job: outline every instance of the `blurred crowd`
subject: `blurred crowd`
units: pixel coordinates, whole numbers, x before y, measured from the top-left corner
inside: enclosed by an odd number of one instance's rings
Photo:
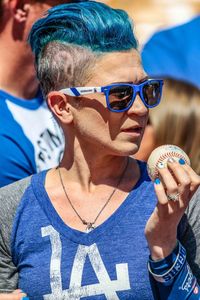
[[[121,8],[127,10],[128,12],[133,18],[135,25],[135,32],[141,46],[150,38],[152,34],[157,31],[165,28],[179,25],[188,21],[200,13],[200,0],[143,0],[141,1],[137,0],[131,1],[133,0],[120,1],[122,0],[101,0],[101,2],[105,2],[115,8]]]

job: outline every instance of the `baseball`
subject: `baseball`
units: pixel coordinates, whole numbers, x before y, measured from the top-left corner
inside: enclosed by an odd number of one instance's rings
[[[147,169],[149,176],[153,182],[159,175],[158,171],[158,167],[167,167],[167,160],[170,158],[172,158],[178,162],[180,158],[184,159],[187,164],[190,165],[190,160],[186,153],[180,148],[178,146],[172,145],[162,145],[153,150],[147,162]]]

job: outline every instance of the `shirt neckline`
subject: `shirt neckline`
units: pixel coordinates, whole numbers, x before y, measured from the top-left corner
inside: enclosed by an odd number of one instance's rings
[[[25,108],[35,110],[33,109],[38,109],[40,107],[44,100],[42,94],[40,90],[38,90],[38,91],[34,98],[30,99],[25,99],[17,97],[5,91],[0,89],[0,94],[5,100],[10,101],[15,104]]]
[[[138,192],[139,192],[138,188],[144,180],[146,173],[143,169],[146,169],[146,163],[138,161],[139,166],[141,175],[139,179],[135,185],[131,190],[120,206],[101,224],[91,231],[87,233],[78,230],[73,228],[66,224],[64,222],[57,212],[52,203],[47,193],[44,185],[45,183],[46,175],[48,170],[39,173],[32,176],[31,183],[32,189],[35,196],[41,207],[45,213],[50,223],[54,228],[57,231],[66,238],[76,243],[86,245],[90,245],[95,242],[98,237],[103,234],[104,231],[111,230],[116,223],[119,227],[121,218],[126,215],[129,211],[128,207],[130,201],[137,201]]]

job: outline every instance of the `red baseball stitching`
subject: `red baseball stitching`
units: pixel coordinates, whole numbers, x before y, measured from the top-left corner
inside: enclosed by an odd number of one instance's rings
[[[158,164],[162,162],[164,162],[162,161],[170,157],[172,157],[183,158],[188,164],[188,159],[183,155],[174,151],[171,152],[166,152],[163,154],[161,154],[161,155],[156,163],[154,170],[153,176],[156,177],[157,177],[159,173],[158,174],[157,168]]]

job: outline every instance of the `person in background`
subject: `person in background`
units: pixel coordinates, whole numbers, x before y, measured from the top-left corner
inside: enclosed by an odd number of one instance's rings
[[[200,37],[199,33],[200,21],[200,15],[198,15],[188,22],[177,26],[168,28],[157,32],[149,39],[143,47],[141,53],[142,61],[145,70],[150,76],[157,77],[172,78],[189,83],[195,86],[200,90],[200,80],[199,82],[200,74],[200,51],[199,53],[200,45]]]
[[[157,32],[152,37],[144,46],[142,50],[142,59],[144,67],[149,75],[157,78],[161,77],[165,79],[165,83],[163,87],[163,100],[160,106],[149,113],[149,123],[145,131],[139,152],[134,156],[139,159],[147,160],[152,150],[158,146],[165,144],[174,144],[181,147],[187,153],[190,158],[192,166],[197,173],[200,174],[200,142],[199,138],[200,134],[200,84],[198,79],[200,76],[200,57],[199,53],[200,45],[200,37],[198,33],[198,29],[200,25],[200,16],[198,16],[187,23]]]
[[[199,299],[200,293],[196,279],[190,270],[186,258],[186,252],[177,238],[177,227],[188,204],[200,184],[200,178],[183,159],[178,162],[168,160],[168,167],[159,169],[160,178],[156,178],[155,183],[151,182],[147,174],[146,164],[136,160],[132,157],[138,150],[148,118],[148,111],[158,105],[161,98],[163,81],[155,79],[149,80],[142,67],[132,22],[125,11],[114,9],[100,2],[89,1],[59,5],[51,9],[44,17],[35,23],[31,31],[29,40],[34,53],[38,78],[49,106],[62,128],[67,142],[61,163],[57,167],[26,178],[1,189],[0,196],[0,292],[8,293],[18,288],[25,292],[31,300],[54,299],[59,300],[63,299],[134,300]],[[186,251],[193,251],[191,245]]]
[[[33,23],[49,8],[54,5],[67,2],[60,0],[47,0],[43,1],[37,0],[1,0],[0,5],[0,102],[0,186],[3,186],[37,172],[57,165],[62,156],[64,145],[64,141],[62,132],[53,118],[43,99],[35,72],[33,55],[27,41],[28,34]]]

